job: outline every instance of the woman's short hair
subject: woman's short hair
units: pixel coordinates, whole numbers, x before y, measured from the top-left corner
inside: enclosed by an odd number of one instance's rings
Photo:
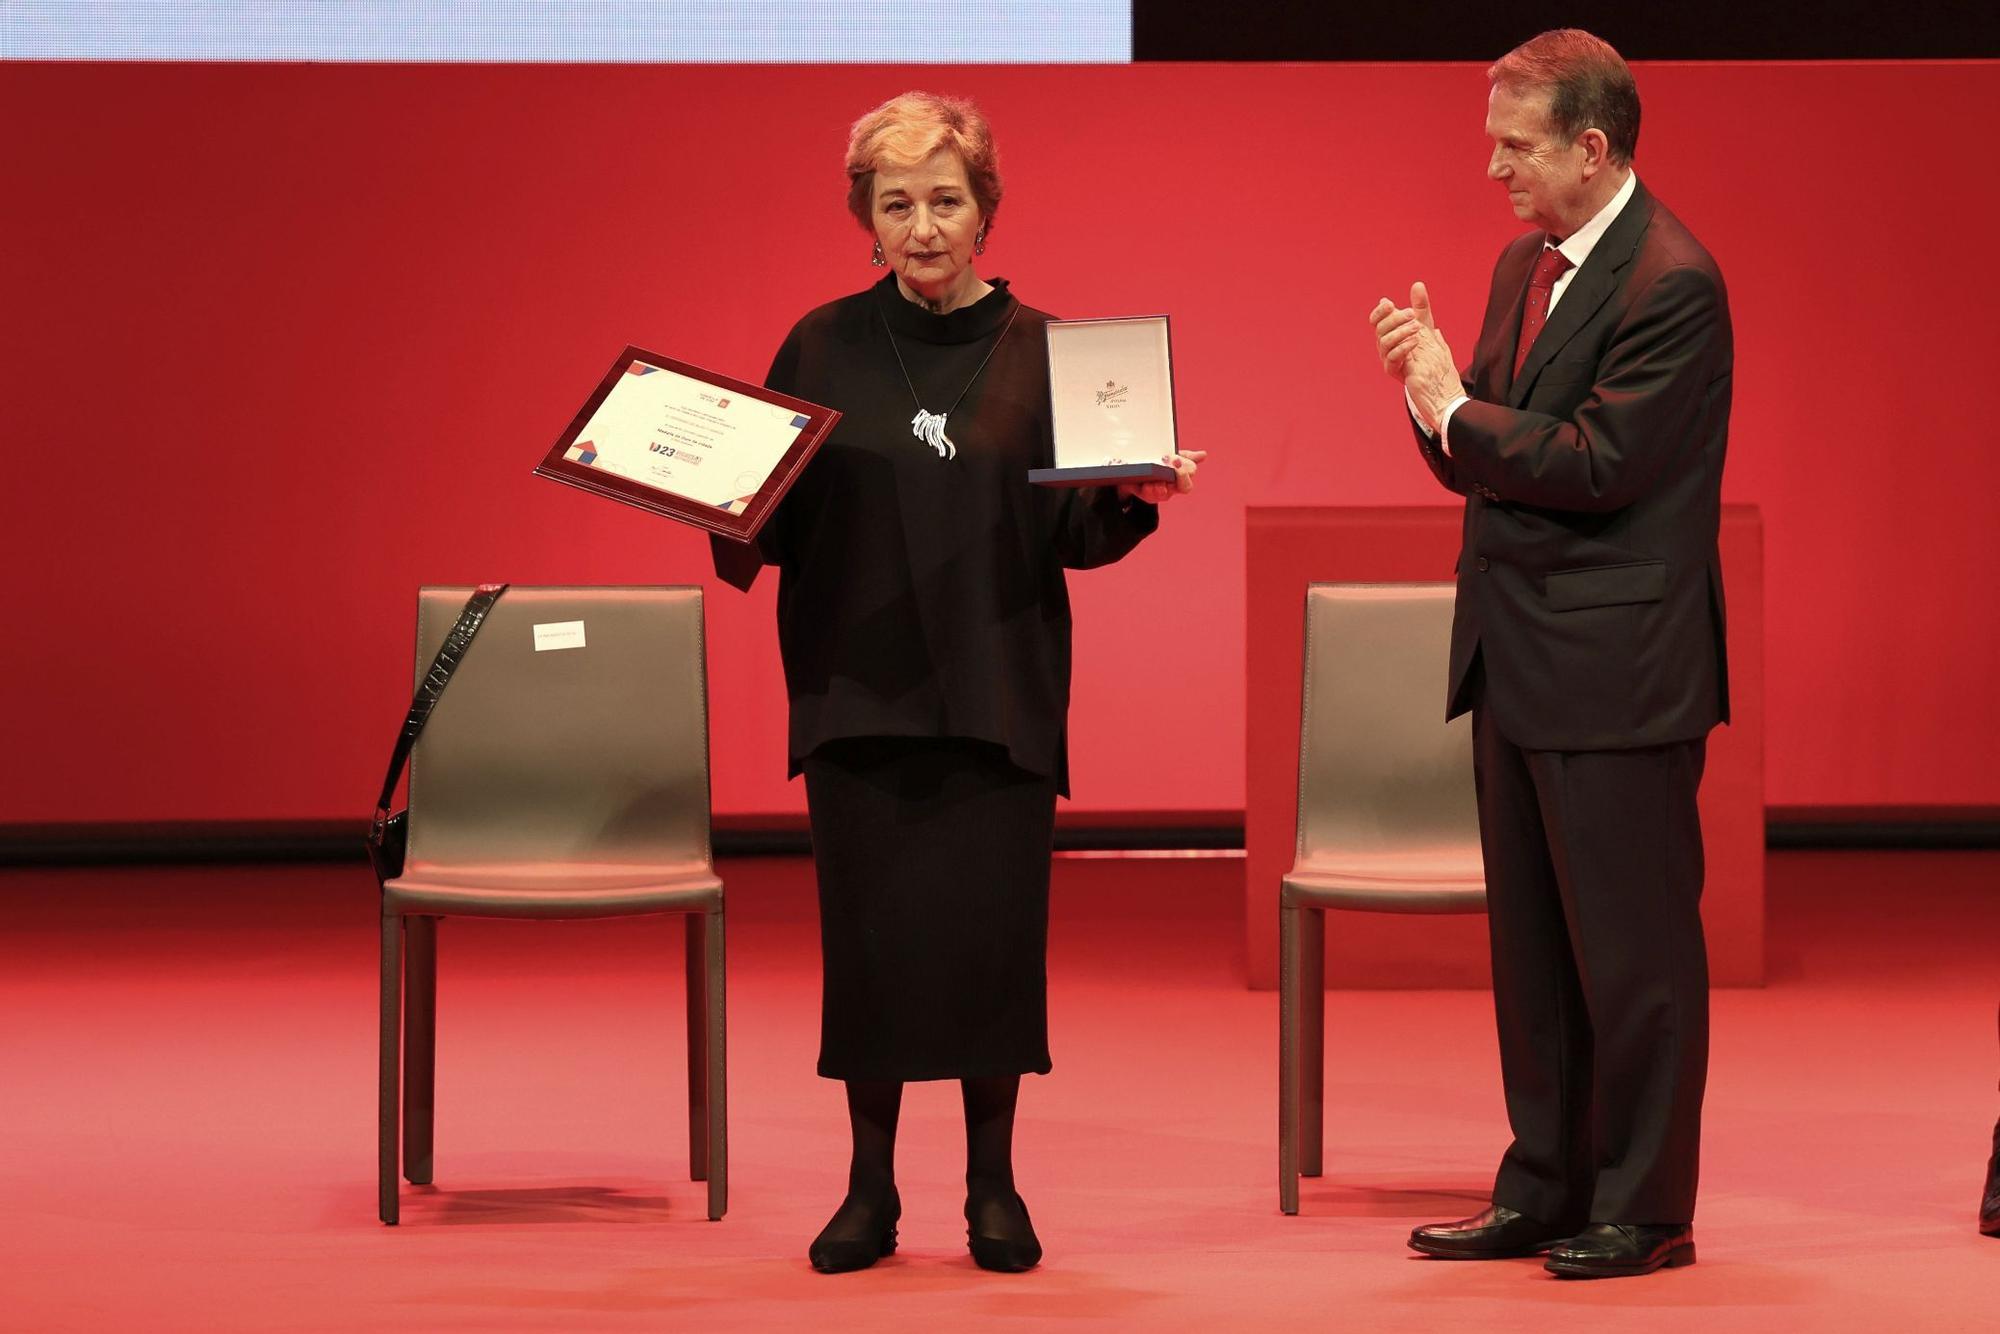
[[[845,164],[850,181],[848,206],[863,228],[872,231],[872,198],[876,170],[883,165],[908,166],[923,162],[941,148],[950,148],[964,164],[970,188],[986,226],[990,228],[1000,205],[1003,188],[990,127],[971,100],[913,90],[883,103],[858,119],[851,128]]]
[[[1546,90],[1551,94],[1550,121],[1555,133],[1569,141],[1592,127],[1605,133],[1611,160],[1622,165],[1630,162],[1636,150],[1640,121],[1640,104],[1635,81],[1625,61],[1608,43],[1581,29],[1557,29],[1540,34],[1506,54],[1488,70],[1489,81],[1519,91]]]

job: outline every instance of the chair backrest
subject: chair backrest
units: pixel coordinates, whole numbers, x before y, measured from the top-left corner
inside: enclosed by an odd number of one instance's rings
[[[703,603],[699,587],[512,587],[499,599],[445,691],[412,755],[409,863],[476,867],[552,862],[634,867],[711,865]],[[420,592],[416,664],[419,675],[427,668],[471,592],[470,588],[425,588]]]
[[[1399,857],[1416,851],[1479,864],[1469,718],[1444,722],[1454,588],[1450,584],[1326,583],[1307,590],[1297,850],[1302,864],[1325,852],[1350,857]]]

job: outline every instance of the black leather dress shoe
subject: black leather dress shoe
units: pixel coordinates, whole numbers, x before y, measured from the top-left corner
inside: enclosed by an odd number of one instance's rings
[[[1023,1272],[1036,1266],[1042,1259],[1042,1248],[1035,1234],[1024,1203],[1016,1192],[1006,1197],[968,1195],[965,1211],[968,1224],[968,1247],[977,1265],[986,1270],[998,1272]]]
[[[1980,1231],[1987,1236],[2000,1236],[2000,1124],[1995,1125],[1993,1154],[1989,1160],[1980,1216]]]
[[[1472,1260],[1512,1258],[1542,1253],[1571,1235],[1574,1230],[1552,1225],[1500,1205],[1493,1205],[1477,1215],[1460,1221],[1421,1226],[1412,1231],[1408,1244],[1412,1249],[1438,1258]]]
[[[1551,1249],[1544,1268],[1560,1276],[1576,1278],[1622,1277],[1647,1274],[1661,1268],[1683,1267],[1695,1263],[1696,1254],[1691,1225],[1644,1225],[1596,1223]]]
[[[886,1196],[873,1199],[850,1193],[808,1250],[813,1269],[823,1273],[851,1272],[872,1266],[877,1260],[894,1252],[897,1244],[896,1225],[900,1217],[900,1199],[892,1189]]]

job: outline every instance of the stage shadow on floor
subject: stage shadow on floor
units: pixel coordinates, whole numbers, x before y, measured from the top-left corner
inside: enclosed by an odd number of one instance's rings
[[[1405,1217],[1434,1214],[1438,1219],[1457,1219],[1477,1212],[1490,1202],[1490,1183],[1448,1179],[1429,1181],[1405,1178],[1389,1181],[1322,1176],[1301,1178],[1301,1212],[1340,1217]]]
[[[657,1194],[635,1194],[615,1186],[567,1185],[491,1189],[451,1189],[440,1186],[404,1186],[401,1198],[403,1224],[459,1224],[660,1223],[675,1215],[671,1197]]]

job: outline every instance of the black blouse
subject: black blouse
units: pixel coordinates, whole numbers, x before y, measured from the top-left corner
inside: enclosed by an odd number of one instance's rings
[[[841,410],[842,419],[750,546],[717,537],[712,544],[717,574],[746,591],[763,563],[780,565],[779,636],[790,702],[789,771],[829,739],[866,735],[965,737],[997,742],[1024,770],[1056,777],[1067,795],[1066,716],[1069,694],[1072,628],[1064,571],[1116,562],[1158,526],[1157,507],[1119,498],[1113,488],[1053,489],[1030,486],[1026,473],[1053,464],[1045,315],[1017,302],[1002,279],[978,303],[938,316],[903,298],[891,274],[871,289],[821,306],[798,322],[777,353],[766,386]],[[909,424],[920,406],[947,413],[956,456],[948,459],[915,437]]]

